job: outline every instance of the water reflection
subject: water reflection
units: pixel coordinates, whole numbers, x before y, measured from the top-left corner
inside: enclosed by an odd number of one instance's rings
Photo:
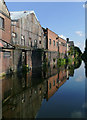
[[[85,78],[86,76],[85,81],[85,103],[83,107],[85,108],[85,112],[87,113],[87,61],[83,62],[85,63]],[[87,115],[86,113],[86,117],[87,119]]]
[[[68,79],[69,81],[69,77],[73,77],[74,75],[74,70],[80,67],[81,63],[81,61],[76,61],[78,62],[74,62],[70,65],[66,65],[59,68],[56,67],[58,66],[51,66],[45,70],[44,70],[41,68],[37,69],[33,69],[32,72],[31,72],[24,74],[20,73],[16,74],[11,75],[13,76],[8,76],[4,78],[3,77],[2,84],[2,103],[3,107],[2,112],[3,118],[35,118],[38,112],[39,111],[42,104],[42,102],[44,99],[49,102],[49,100],[60,88],[65,83],[66,83]]]

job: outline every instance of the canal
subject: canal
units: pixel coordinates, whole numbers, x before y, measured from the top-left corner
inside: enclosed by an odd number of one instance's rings
[[[87,68],[83,61],[77,61],[77,62],[67,65],[59,67],[55,66],[50,66],[50,67],[45,69],[45,70],[42,68],[34,69],[31,71],[27,73],[22,73],[22,72],[6,76],[1,80],[0,80],[2,91],[0,94],[2,94],[2,112],[0,109],[2,116],[2,118],[85,118],[86,116],[86,106],[87,108],[86,99],[86,70]]]

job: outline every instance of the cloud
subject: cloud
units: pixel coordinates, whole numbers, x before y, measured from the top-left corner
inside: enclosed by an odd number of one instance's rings
[[[75,33],[81,37],[84,36],[83,32],[81,31],[76,31]]]
[[[66,37],[62,35],[60,35],[58,36],[66,40]]]

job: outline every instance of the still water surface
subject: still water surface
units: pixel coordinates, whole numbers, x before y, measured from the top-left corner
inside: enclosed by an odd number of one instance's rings
[[[13,76],[8,76],[2,80],[2,114],[3,118],[82,118],[86,117],[86,108],[85,89],[85,79],[86,81],[85,72],[85,65],[82,61],[82,64],[77,62],[78,63],[72,63],[72,65],[63,66],[59,68],[55,66],[51,67],[50,67],[44,71],[41,68],[32,70],[33,71],[28,73],[22,74],[21,72],[17,74],[11,75]]]

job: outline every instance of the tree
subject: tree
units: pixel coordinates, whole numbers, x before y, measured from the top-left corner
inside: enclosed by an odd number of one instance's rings
[[[77,57],[81,57],[82,55],[82,53],[79,47],[75,46],[74,49],[74,55],[77,59]]]

